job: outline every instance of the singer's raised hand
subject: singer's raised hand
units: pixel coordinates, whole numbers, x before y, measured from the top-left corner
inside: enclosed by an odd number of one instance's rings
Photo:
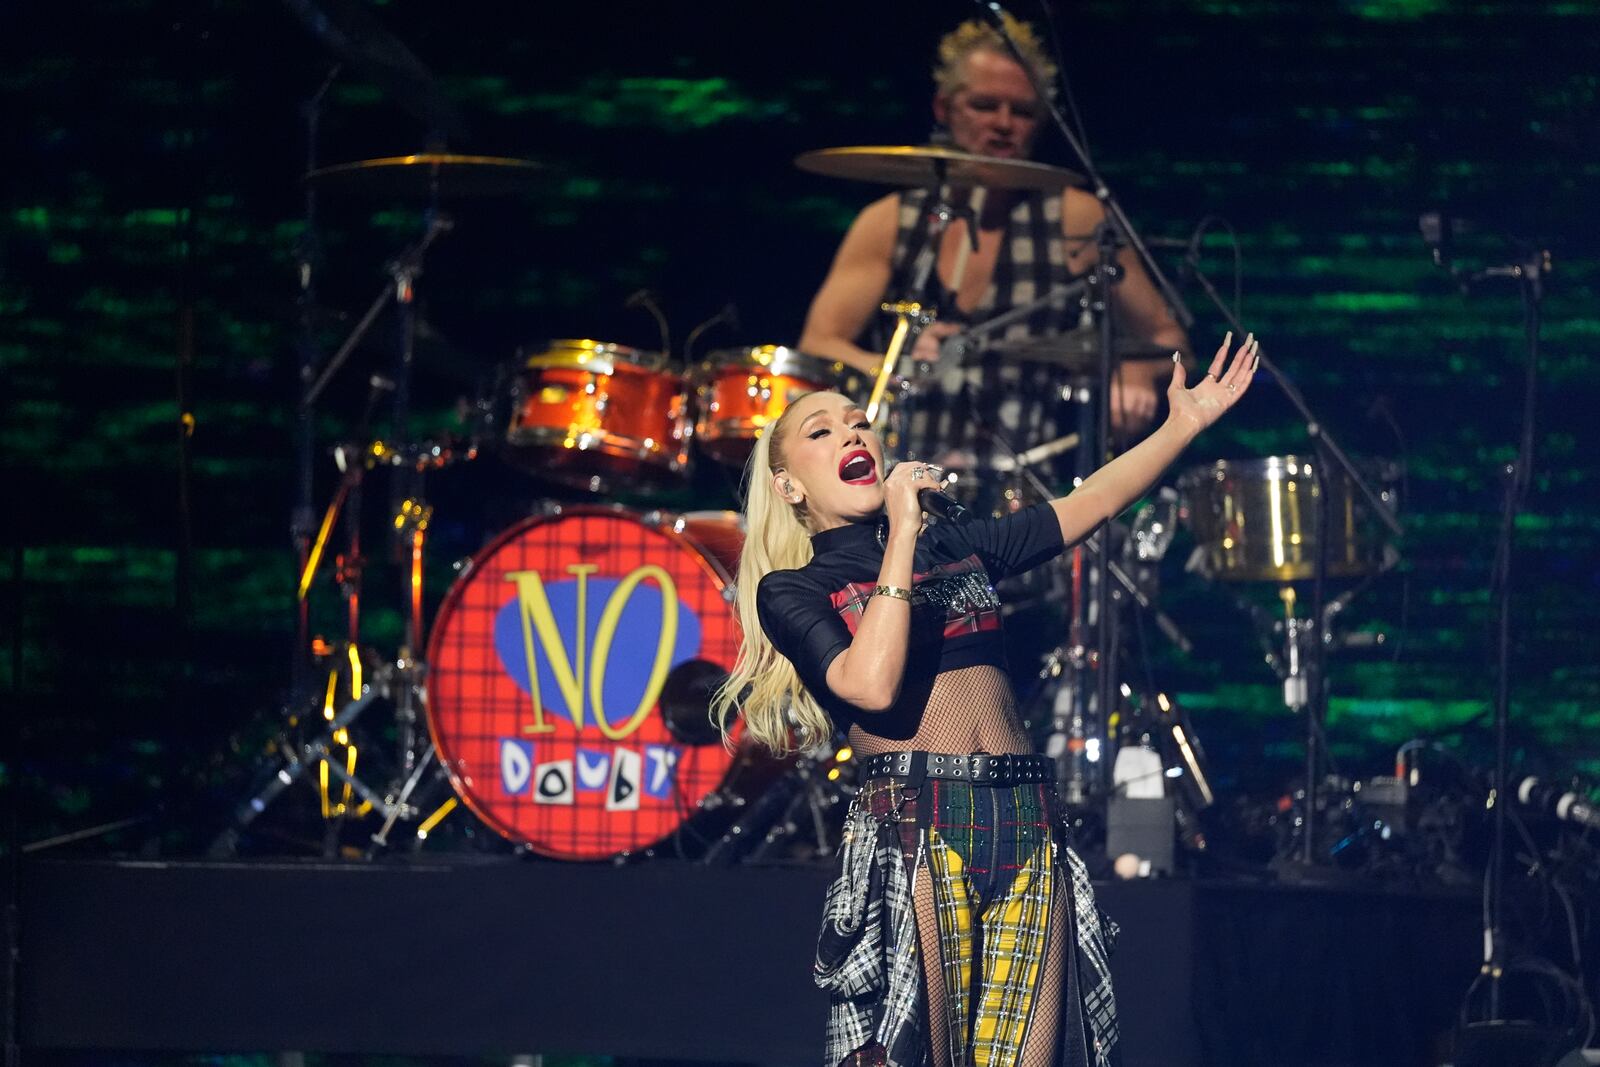
[[[1187,387],[1186,373],[1181,361],[1176,360],[1168,395],[1170,410],[1169,419],[1178,423],[1193,434],[1197,434],[1215,422],[1246,393],[1259,366],[1259,343],[1250,334],[1234,353],[1231,362],[1227,356],[1232,337],[1231,331],[1225,337],[1204,377],[1191,388]]]

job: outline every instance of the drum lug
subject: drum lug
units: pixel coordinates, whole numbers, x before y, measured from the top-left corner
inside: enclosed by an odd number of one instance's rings
[[[563,506],[559,501],[544,499],[535,502],[530,512],[532,516],[547,518],[559,517],[563,512]]]

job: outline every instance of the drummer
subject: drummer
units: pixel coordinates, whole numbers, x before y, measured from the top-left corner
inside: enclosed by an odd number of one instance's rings
[[[939,319],[918,337],[915,360],[938,364],[940,342],[970,326],[1031,303],[1087,274],[1097,261],[1096,230],[1106,215],[1094,195],[1069,187],[1059,195],[979,188],[951,191],[951,199],[977,216],[977,248],[973,251],[967,221],[956,219],[943,234],[929,284],[938,300]],[[881,357],[858,343],[885,301],[926,296],[911,292],[920,257],[928,256],[927,190],[908,190],[875,200],[856,217],[810,307],[799,347],[871,373]],[[1075,419],[1057,404],[1066,377],[1061,369],[1001,362],[992,352],[960,369],[933,367],[933,388],[924,388],[917,418],[901,448],[913,455],[935,459],[954,449],[989,451],[974,433],[974,414],[1014,439],[1037,443],[1075,430]],[[1047,114],[1028,77],[997,32],[987,24],[969,20],[944,37],[938,45],[933,114],[945,138],[957,149],[1001,159],[1026,159]],[[1130,249],[1117,256],[1124,273],[1112,289],[1120,341],[1166,354],[1166,359],[1125,360],[1111,385],[1111,426],[1123,436],[1138,436],[1152,424],[1171,369],[1170,353],[1189,350],[1188,340]],[[1078,304],[1072,299],[1065,308],[1043,309],[1007,327],[1001,338],[1009,342],[1055,334],[1078,324]],[[1007,15],[1007,27],[1039,83],[1054,92],[1057,70],[1032,27]]]

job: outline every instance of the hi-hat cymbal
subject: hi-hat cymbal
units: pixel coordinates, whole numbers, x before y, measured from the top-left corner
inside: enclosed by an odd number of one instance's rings
[[[984,156],[942,146],[857,146],[820,149],[804,153],[794,159],[797,168],[826,176],[906,187],[924,187],[938,183],[961,187],[982,186],[992,188],[1048,192],[1058,192],[1067,187],[1086,184],[1082,176],[1070,170],[1038,162]]]
[[[539,163],[515,158],[437,153],[360,160],[321,168],[307,173],[304,179],[326,188],[369,195],[397,196],[410,199],[429,199],[435,196],[443,200],[514,194],[530,190],[543,168]]]
[[[1097,327],[1081,327],[1053,336],[1033,337],[1012,341],[996,341],[982,347],[1004,361],[1047,364],[1082,373],[1095,373],[1099,366],[1100,335]],[[1143,340],[1124,338],[1115,343],[1115,362],[1162,358],[1171,359],[1171,352],[1151,345]]]

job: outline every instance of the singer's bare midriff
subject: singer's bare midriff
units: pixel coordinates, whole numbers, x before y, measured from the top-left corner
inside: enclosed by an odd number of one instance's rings
[[[915,735],[907,739],[887,739],[868,732],[873,722],[871,713],[859,713],[860,724],[852,726],[847,737],[858,754],[868,756],[887,751],[920,750],[951,753],[1030,753],[1034,750],[1017,715],[1011,685],[1003,672],[994,666],[982,665],[941,673],[934,683]]]

